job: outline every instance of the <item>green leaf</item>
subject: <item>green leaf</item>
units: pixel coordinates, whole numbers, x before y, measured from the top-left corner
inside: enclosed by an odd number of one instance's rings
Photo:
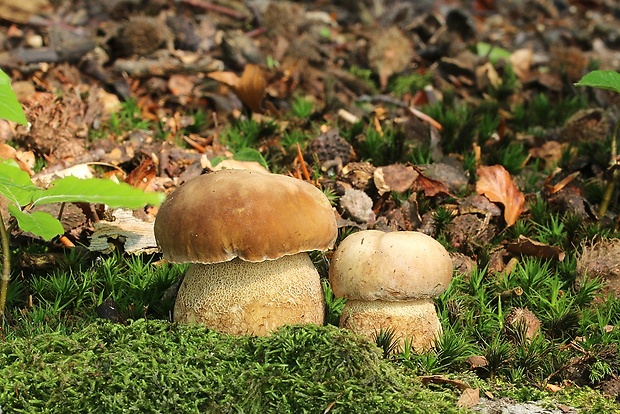
[[[268,170],[269,170],[268,164],[260,152],[252,148],[247,147],[241,149],[234,154],[233,159],[239,161],[250,161],[257,162]]]
[[[610,90],[620,94],[620,73],[611,70],[607,71],[599,70],[595,70],[583,76],[581,80],[574,85],[577,86],[585,86],[598,88]]]
[[[59,221],[48,213],[37,211],[30,213],[23,212],[20,208],[14,205],[9,205],[9,211],[17,220],[20,228],[24,231],[29,232],[41,237],[46,240],[50,240],[54,237],[64,233],[64,229]]]
[[[124,183],[119,183],[106,179],[93,178],[89,179],[80,179],[72,176],[68,176],[54,181],[49,189],[43,191],[37,194],[33,198],[34,204],[45,204],[61,202],[77,202],[100,203],[105,204],[113,208],[122,207],[132,209],[142,208],[146,205],[160,205],[166,197],[163,193],[148,193]]]
[[[26,125],[28,123],[22,108],[11,86],[9,77],[5,72],[0,69],[0,117],[12,121]]]
[[[484,57],[488,56],[489,61],[493,64],[502,59],[506,59],[510,58],[511,54],[508,50],[483,42],[476,43],[476,51],[478,56]]]
[[[0,194],[6,197],[13,205],[20,206],[26,205],[32,201],[33,196],[37,193],[43,191],[38,187],[33,185],[28,174],[20,169],[13,160],[6,160],[0,163]]]

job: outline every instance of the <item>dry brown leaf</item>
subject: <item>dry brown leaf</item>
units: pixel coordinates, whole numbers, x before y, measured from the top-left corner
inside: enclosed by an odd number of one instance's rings
[[[480,397],[480,392],[478,388],[466,388],[462,393],[458,400],[456,404],[458,407],[471,408],[477,405],[479,401]]]
[[[244,102],[253,112],[258,113],[263,113],[262,101],[266,93],[266,81],[263,72],[257,65],[247,64],[236,88],[233,89],[243,103]]]
[[[477,193],[485,195],[489,200],[503,204],[504,208],[504,218],[508,226],[513,225],[521,214],[525,201],[525,197],[521,191],[515,185],[508,171],[502,165],[495,165],[493,166],[483,166],[477,169],[478,181],[476,185],[476,189]]]
[[[391,191],[402,193],[410,189],[414,181],[418,178],[419,174],[412,168],[414,167],[400,164],[387,165],[389,166],[378,167],[374,172],[374,183],[380,195],[384,194]]]
[[[216,71],[208,73],[208,77],[224,84],[232,88],[236,88],[239,84],[240,78],[236,73],[229,71]]]
[[[522,235],[520,235],[517,241],[506,245],[507,250],[512,253],[524,254],[530,256],[545,258],[554,258],[561,261],[565,258],[565,254],[560,247],[547,245],[530,239]]]
[[[440,193],[449,195],[450,193],[448,187],[442,182],[428,177],[423,174],[422,170],[416,167],[413,167],[415,171],[419,174],[412,185],[412,190],[417,191],[424,191],[425,196],[432,197]]]
[[[188,76],[175,74],[176,75],[171,75],[168,81],[168,88],[174,96],[186,96],[191,94],[193,89],[196,83],[190,78]]]
[[[211,72],[207,76],[232,88],[235,93],[239,98],[252,112],[259,113],[263,113],[262,101],[266,94],[266,89],[267,83],[264,75],[259,66],[252,64],[247,64],[245,67],[241,77],[232,72],[223,71],[219,72]]]
[[[520,49],[513,52],[510,57],[510,62],[517,77],[522,81],[527,80],[529,76],[532,63],[533,59],[533,49]]]
[[[144,190],[148,188],[151,183],[155,178],[157,174],[157,168],[153,160],[149,156],[142,161],[140,165],[130,172],[125,179],[124,182],[134,187]]]

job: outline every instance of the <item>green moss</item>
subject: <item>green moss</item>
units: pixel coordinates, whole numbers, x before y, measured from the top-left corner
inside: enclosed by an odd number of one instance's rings
[[[330,406],[333,413],[373,413],[396,412],[419,413],[456,413],[454,394],[429,391],[402,368],[383,359],[379,349],[369,342],[346,331],[332,327],[296,326],[284,327],[270,337],[234,337],[223,335],[198,327],[177,325],[159,321],[138,320],[126,326],[101,322],[91,324],[81,331],[68,335],[56,333],[39,335],[28,339],[20,338],[0,343],[0,401],[5,412],[33,413],[88,412],[106,413],[133,412],[209,412],[288,413],[321,412]]]

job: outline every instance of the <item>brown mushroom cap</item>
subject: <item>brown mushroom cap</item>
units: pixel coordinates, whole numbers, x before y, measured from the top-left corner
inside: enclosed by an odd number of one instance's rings
[[[355,233],[347,237],[338,247],[333,257],[329,273],[330,283],[336,297],[342,297],[353,300],[371,301],[376,300],[391,301],[417,299],[435,297],[445,290],[451,281],[453,271],[452,262],[447,251],[438,241],[422,233],[405,231],[386,233],[374,230],[368,230]]]
[[[310,184],[288,176],[241,170],[223,170],[197,177],[185,183],[170,196],[159,209],[155,223],[155,235],[158,245],[164,254],[164,258],[172,262],[217,263],[231,260],[236,257],[246,261],[257,262],[312,250],[326,250],[333,245],[337,236],[337,225],[330,203],[322,192]]]

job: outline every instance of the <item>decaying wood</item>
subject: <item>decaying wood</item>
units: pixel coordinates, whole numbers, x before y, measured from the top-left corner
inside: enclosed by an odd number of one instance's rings
[[[99,252],[108,253],[120,247],[127,253],[134,254],[154,253],[158,251],[153,231],[154,219],[150,218],[145,220],[135,216],[133,210],[117,209],[111,212],[114,221],[100,221],[93,224],[95,230],[91,237],[90,250]]]

